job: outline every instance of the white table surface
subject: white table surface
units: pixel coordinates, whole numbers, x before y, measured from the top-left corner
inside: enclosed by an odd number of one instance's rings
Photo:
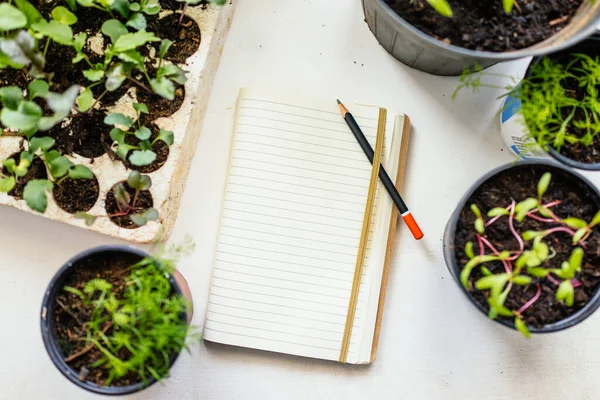
[[[195,301],[195,324],[202,326],[207,299],[232,128],[232,110],[239,87],[273,86],[315,95],[381,105],[410,115],[413,127],[404,196],[425,232],[425,238],[417,244],[402,225],[398,231],[378,357],[372,366],[345,366],[334,363],[205,343],[194,346],[192,354],[183,354],[171,371],[173,377],[129,398],[134,399],[462,399],[597,399],[600,392],[598,377],[600,370],[600,312],[566,332],[524,340],[520,335],[487,320],[466,300],[449,275],[441,254],[441,237],[446,221],[462,194],[476,178],[493,167],[513,160],[500,140],[497,114],[500,90],[485,90],[478,94],[464,93],[454,102],[450,97],[459,79],[430,76],[408,68],[390,57],[378,44],[364,22],[359,0],[239,0],[211,97],[208,111],[172,240],[177,241],[190,233],[198,244],[195,254],[180,263],[180,270],[189,280]],[[120,241],[6,208],[0,208],[0,399],[98,399],[64,379],[48,358],[40,335],[39,308],[46,285],[59,267],[71,256],[90,247]],[[494,66],[491,71],[508,74],[522,73],[528,60]]]

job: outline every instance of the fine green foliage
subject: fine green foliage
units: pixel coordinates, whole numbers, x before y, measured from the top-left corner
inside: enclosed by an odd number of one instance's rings
[[[555,298],[568,307],[575,306],[575,289],[582,284],[577,278],[585,259],[585,242],[594,227],[600,224],[600,211],[588,222],[573,217],[561,218],[551,209],[561,201],[543,201],[551,182],[551,173],[543,173],[537,185],[538,198],[528,198],[518,203],[514,201],[509,206],[492,208],[486,214],[489,219],[486,221],[480,209],[473,203],[470,208],[475,218],[474,226],[477,238],[477,250],[472,242],[468,242],[465,246],[464,252],[468,259],[460,273],[460,282],[469,291],[477,290],[483,292],[489,305],[489,317],[493,319],[499,317],[512,318],[516,329],[529,338],[530,333],[523,316],[525,311],[534,307],[542,292],[541,286],[542,280],[548,280],[547,285],[556,286]],[[518,247],[514,249],[505,249],[498,252],[485,236],[486,229],[501,218],[508,218],[508,225]],[[569,260],[562,261],[561,268],[551,268],[547,262],[557,256],[551,245],[560,239],[552,237],[556,234],[565,235],[571,235],[573,247]],[[509,309],[505,304],[512,288],[519,286],[537,286],[537,292],[529,301],[517,308]],[[539,231],[527,231],[519,233],[515,227],[516,223],[525,221],[528,217],[547,224],[549,228]],[[472,284],[471,275],[478,266],[482,276]]]
[[[172,145],[174,140],[173,132],[161,128],[157,136],[151,140],[151,130],[141,124],[141,115],[149,113],[146,104],[134,103],[133,107],[136,113],[136,123],[129,117],[119,113],[108,114],[103,123],[115,126],[110,132],[111,139],[118,144],[116,153],[122,160],[129,160],[130,163],[137,166],[145,166],[149,165],[155,161],[157,156],[153,148],[160,140],[168,146]],[[132,135],[139,139],[139,145],[132,145],[125,142],[128,135]]]
[[[186,310],[191,306],[182,296],[173,294],[171,284],[166,274],[174,272],[172,258],[162,258],[148,257],[130,267],[130,272],[125,281],[125,291],[118,297],[112,284],[101,278],[94,278],[85,283],[82,290],[66,286],[62,290],[82,298],[85,309],[89,311],[90,319],[84,323],[87,332],[86,343],[99,349],[103,356],[91,365],[91,369],[102,369],[108,373],[107,385],[127,375],[136,377],[144,383],[151,377],[159,381],[168,376],[170,365],[170,357],[184,349],[189,350],[188,343],[200,339],[195,327],[188,327],[185,318]]]
[[[453,12],[451,6],[447,0],[426,0],[429,5],[434,9],[441,15],[445,17],[453,17]],[[515,0],[502,0],[503,7],[506,14],[510,14],[514,5]],[[201,1],[197,0],[195,1]]]

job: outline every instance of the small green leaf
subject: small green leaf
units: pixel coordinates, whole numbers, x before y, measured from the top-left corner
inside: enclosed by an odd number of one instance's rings
[[[169,100],[174,100],[175,96],[175,87],[173,83],[169,79],[165,78],[155,78],[150,80],[150,85],[153,91],[157,94]]]
[[[174,64],[164,64],[158,69],[157,74],[157,79],[161,78],[166,77],[175,82],[183,86],[187,81],[186,71]]]
[[[481,218],[482,216],[481,212],[477,206],[478,205],[472,204],[471,204],[470,208],[473,213],[474,213],[477,218]]]
[[[513,282],[518,285],[526,285],[530,284],[532,280],[531,277],[523,275],[518,275],[513,277]]]
[[[429,5],[433,8],[441,15],[445,17],[451,17],[453,16],[453,12],[451,7],[447,0],[426,0]]]
[[[142,140],[146,140],[150,138],[151,134],[151,130],[145,127],[142,127],[140,128],[134,132],[134,134],[138,139]]]
[[[591,228],[599,224],[600,224],[600,211],[598,211],[593,218],[590,223],[589,226]]]
[[[134,165],[139,166],[146,166],[150,164],[155,161],[157,156],[155,152],[151,150],[134,150],[129,157],[129,161]]]
[[[523,231],[522,237],[524,240],[529,241],[537,237],[541,237],[545,235],[545,231],[525,231],[524,233]]]
[[[17,29],[25,27],[27,24],[27,19],[25,15],[17,8],[10,4],[6,3],[0,3],[0,31],[8,31]]]
[[[51,174],[55,179],[62,177],[67,174],[69,170],[73,165],[66,157],[62,156],[57,156],[52,159],[49,163],[49,169]]]
[[[52,190],[53,186],[52,182],[45,180],[30,180],[26,185],[23,192],[23,197],[27,205],[33,210],[43,213],[45,212],[47,205],[47,192]]]
[[[92,171],[87,167],[82,165],[76,165],[69,169],[68,174],[69,178],[74,179],[93,179],[94,175]]]
[[[94,103],[94,99],[92,90],[89,88],[87,88],[78,96],[77,101],[78,110],[82,112],[87,112],[90,108]]]
[[[141,9],[141,7],[139,3],[130,3],[129,6],[129,10],[135,12],[140,11]]]
[[[4,178],[0,178],[0,192],[8,193],[9,192],[13,189],[16,183],[15,177],[11,176],[10,177]]]
[[[131,198],[125,187],[122,183],[118,183],[113,187],[112,191],[118,206],[120,210],[124,210],[128,209],[130,204]]]
[[[522,222],[526,216],[527,213],[537,207],[539,203],[537,199],[533,198],[529,198],[515,205],[515,221]]]
[[[35,80],[28,84],[28,90],[29,98],[33,100],[34,99],[39,97],[44,98],[48,94],[49,90],[49,84],[42,80]]]
[[[112,113],[105,117],[104,122],[105,124],[110,125],[120,125],[129,128],[133,125],[133,121],[131,118],[120,113]]]
[[[547,269],[536,267],[532,267],[534,268],[528,268],[527,271],[529,274],[535,277],[542,278],[547,276],[549,272]]]
[[[145,14],[150,15],[154,15],[158,14],[161,9],[161,7],[158,1],[159,0],[149,0],[143,4],[142,5],[142,10]]]
[[[56,42],[65,45],[69,46],[73,44],[73,34],[72,30],[68,25],[64,25],[54,20],[48,22],[44,20],[40,20],[32,25],[32,28],[43,35],[50,38]]]
[[[146,105],[146,104],[134,102],[133,105],[134,109],[139,113],[141,113],[148,114],[149,112],[148,108]]]
[[[81,33],[76,34],[74,38],[73,46],[77,53],[81,53],[86,43],[87,39],[87,33],[83,32],[79,32]]]
[[[169,146],[173,145],[174,139],[174,135],[172,131],[163,129],[161,128],[157,137],[155,141],[161,140],[162,141]]]
[[[492,209],[487,213],[488,218],[489,217],[494,217],[498,216],[509,215],[510,214],[508,210],[504,208],[500,207],[497,207]]]
[[[66,90],[62,93],[49,92],[46,96],[46,100],[49,107],[57,114],[63,118],[69,115],[74,105],[80,89],[78,85],[72,85]]]
[[[548,258],[549,252],[549,248],[547,244],[542,242],[538,243],[540,244],[534,245],[533,250],[536,255],[539,259],[539,260],[543,262],[544,261]]]
[[[134,50],[129,50],[131,51],[122,52],[118,54],[118,58],[127,63],[131,63],[140,69],[144,70],[144,58],[138,51]]]
[[[127,158],[127,154],[132,150],[137,149],[137,148],[138,147],[129,145],[123,142],[120,142],[117,149],[116,154],[119,157],[124,160],[128,159]]]
[[[51,149],[54,145],[56,140],[50,137],[33,137],[30,142],[29,150],[33,155],[39,148],[43,151],[47,151]]]
[[[65,25],[72,25],[77,22],[77,18],[75,14],[71,13],[68,9],[62,6],[57,6],[52,10],[51,14],[53,19],[59,23]]]
[[[84,220],[86,225],[89,226],[93,225],[98,217],[85,212],[78,212],[74,214],[75,218]]]
[[[132,27],[136,30],[140,31],[146,29],[147,25],[146,19],[142,13],[134,13],[126,23],[126,26]]]
[[[25,16],[27,20],[27,27],[31,26],[34,23],[42,19],[43,18],[39,11],[29,2],[25,0],[14,0],[14,3]]]
[[[465,244],[465,253],[468,258],[471,259],[475,257],[473,249],[473,243],[470,241]]]
[[[110,136],[112,140],[120,144],[125,142],[124,141],[125,137],[127,133],[119,128],[112,128],[110,132]]]
[[[485,276],[489,276],[493,274],[486,266],[482,265],[480,267],[480,272]]]
[[[17,110],[20,104],[23,100],[23,92],[19,87],[15,86],[9,86],[0,88],[0,100],[4,107],[14,110]]]
[[[523,320],[518,316],[515,318],[514,325],[515,323],[515,328],[527,338],[530,338],[531,334],[529,330]]]
[[[577,243],[582,240],[585,235],[587,232],[588,231],[587,228],[582,228],[578,230],[577,230],[573,236],[572,241],[573,244]]]
[[[573,306],[574,302],[574,288],[569,280],[564,280],[559,286],[556,293],[556,298],[559,302],[563,303],[568,306]]]
[[[483,234],[485,231],[485,224],[482,218],[477,218],[474,223],[474,226],[476,230],[479,234]]]
[[[7,107],[2,108],[0,115],[0,119],[3,125],[11,129],[18,131],[22,131],[35,129],[42,116],[42,109],[35,103],[28,101],[22,101],[16,110],[12,110]]]
[[[150,189],[152,183],[150,177],[146,175],[143,175],[138,171],[133,170],[130,174],[128,178],[127,182],[130,187],[140,191],[144,191]]]
[[[138,31],[134,33],[127,33],[120,36],[114,43],[114,52],[122,52],[132,50],[145,44],[149,42],[155,42],[161,40],[155,36],[154,33],[145,31]]]
[[[491,297],[487,299],[489,306],[494,309],[496,314],[498,315],[505,316],[510,316],[514,315],[514,313],[506,307],[504,306],[503,301],[502,303],[503,297],[501,296],[494,296],[496,297]]]
[[[551,180],[551,176],[552,176],[550,172],[545,172],[542,176],[538,182],[537,187],[538,199],[541,200],[543,195],[544,195],[548,188]]]
[[[165,57],[173,43],[171,40],[167,39],[163,39],[161,42],[159,49],[159,58],[162,59]]]
[[[544,217],[548,218],[552,218],[552,214],[551,210],[546,207],[539,205],[537,208],[538,212]]]
[[[572,271],[580,271],[584,253],[583,249],[579,247],[578,247],[573,250],[573,251],[570,257],[569,262],[569,266]]]
[[[124,67],[122,63],[118,63],[109,69],[106,75],[105,88],[109,91],[114,91],[120,87],[123,82],[127,77],[127,75]]]
[[[150,208],[148,209],[142,213],[132,214],[130,216],[131,221],[135,223],[136,225],[141,226],[145,225],[147,222],[157,220],[159,216],[158,212],[155,208]]]
[[[563,221],[566,225],[574,229],[579,229],[587,227],[588,224],[583,220],[576,218],[565,218]]]
[[[115,19],[109,19],[103,23],[101,29],[102,33],[110,38],[112,43],[114,43],[122,36],[129,33],[127,29],[119,20]]]
[[[123,18],[127,18],[129,14],[129,1],[127,0],[108,0],[110,3],[110,8],[113,10],[117,11]]]
[[[87,70],[83,70],[82,72],[85,77],[90,81],[95,82],[99,81],[103,78],[105,74],[103,70],[95,70],[89,69]]]

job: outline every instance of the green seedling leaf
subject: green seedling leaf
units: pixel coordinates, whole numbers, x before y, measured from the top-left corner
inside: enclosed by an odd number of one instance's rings
[[[482,216],[481,212],[477,206],[478,205],[472,204],[471,204],[470,208],[473,213],[474,213],[477,218],[481,218]]]
[[[486,266],[482,265],[480,267],[480,272],[485,276],[491,276],[493,274]]]
[[[447,0],[426,0],[429,5],[433,8],[441,15],[445,17],[451,17],[453,16],[453,12],[451,7]]]
[[[78,110],[82,112],[86,112],[87,111],[91,108],[94,103],[94,99],[92,90],[89,88],[87,88],[78,96],[77,101]]]
[[[541,203],[542,196],[544,195],[548,188],[551,180],[551,172],[547,172],[542,175],[542,176],[538,182],[537,187],[538,198]]]
[[[167,39],[163,39],[161,42],[159,49],[159,58],[162,59],[165,57],[173,43],[171,40]]]
[[[470,241],[466,243],[465,248],[465,253],[468,258],[471,259],[475,257],[473,249],[473,243]]]
[[[135,12],[137,12],[141,10],[141,7],[139,3],[130,3],[129,6],[129,10]]]
[[[68,286],[64,286],[63,289],[65,291],[74,294],[79,297],[82,298],[84,298],[84,293],[79,290],[75,288]]]
[[[156,15],[161,10],[161,6],[159,4],[159,0],[148,0],[147,2],[143,2],[142,5],[142,10],[145,14],[150,15]]]
[[[543,217],[549,218],[553,217],[552,216],[551,210],[546,207],[539,205],[537,208],[538,211],[540,215],[544,216]]]
[[[523,221],[527,213],[537,207],[539,203],[537,199],[533,198],[529,198],[515,205],[515,220],[519,222]]]
[[[584,253],[583,249],[579,247],[578,247],[573,250],[573,251],[570,257],[569,262],[569,269],[575,273],[581,270],[581,264],[583,259]]]
[[[149,165],[156,160],[157,156],[155,152],[151,150],[134,150],[129,157],[129,161],[134,165],[139,166],[145,166]]]
[[[131,118],[120,113],[112,113],[105,117],[104,122],[105,124],[110,125],[120,125],[129,128],[133,125],[133,121]]]
[[[174,135],[172,131],[166,130],[161,128],[157,137],[155,141],[161,140],[162,141],[169,146],[173,145],[174,139]]]
[[[112,288],[112,284],[103,279],[95,278],[90,280],[86,283],[84,287],[83,292],[87,294],[92,294],[97,291],[104,292],[109,292]]]
[[[110,8],[113,10],[117,11],[123,18],[127,18],[129,14],[129,1],[127,0],[110,0]]]
[[[474,223],[475,230],[480,234],[483,234],[485,231],[485,224],[482,218],[477,218]]]
[[[76,51],[76,52],[81,53],[86,43],[87,39],[87,33],[83,32],[77,33],[74,38],[73,45],[73,46]]]
[[[0,179],[0,192],[7,193],[11,191],[14,187],[16,183],[15,177],[11,176],[9,177]]]
[[[591,228],[599,224],[600,224],[600,211],[598,211],[593,218],[590,223],[589,226]]]
[[[23,65],[23,66],[31,64],[32,68],[28,73],[34,77],[42,73],[45,65],[45,60],[42,54],[38,51],[35,38],[26,30],[22,30],[13,38],[8,39],[4,38],[0,38],[0,51],[15,65]]]
[[[154,78],[150,80],[150,85],[154,93],[155,93],[171,101],[175,99],[175,87],[172,81],[168,79],[163,77],[164,78]]]
[[[53,186],[52,182],[45,180],[30,180],[26,185],[23,192],[23,197],[26,203],[31,209],[39,212],[44,213],[47,207],[47,192],[52,190]]]
[[[41,149],[43,151],[47,151],[51,149],[54,145],[56,140],[50,137],[35,137],[31,139],[29,149],[29,153],[33,154],[38,151],[37,150]]]
[[[153,221],[158,219],[159,215],[157,210],[153,208],[148,209],[142,213],[132,214],[130,216],[131,221],[135,223],[135,224],[139,226],[143,226],[150,221]]]
[[[64,156],[55,156],[49,163],[49,169],[51,174],[55,179],[60,178],[66,175],[73,164]]]
[[[129,50],[131,51],[122,52],[118,54],[118,58],[127,63],[130,63],[141,69],[145,68],[144,67],[144,58],[138,51],[134,50]]]
[[[140,103],[133,103],[133,107],[138,113],[142,113],[147,114],[149,113],[148,106],[147,108],[146,104]]]
[[[69,46],[73,44],[73,34],[72,30],[68,25],[64,25],[54,20],[48,22],[44,20],[40,20],[32,25],[32,29],[38,32],[44,36],[48,37],[60,44]]]
[[[127,158],[127,154],[132,150],[137,149],[137,148],[138,147],[129,145],[123,142],[120,142],[119,144],[116,152],[117,156],[124,160],[128,159]]]
[[[104,77],[105,73],[103,70],[95,70],[89,69],[87,70],[83,70],[82,72],[85,77],[90,81],[95,82],[99,81]]]
[[[26,17],[24,13],[20,10],[12,5],[7,3],[0,3],[0,31],[9,31],[21,28],[26,27],[28,22]]]
[[[120,144],[125,142],[124,141],[125,137],[127,133],[119,128],[112,128],[110,132],[110,136],[112,140]]]
[[[93,179],[94,175],[92,171],[87,167],[82,165],[76,165],[69,169],[68,174],[69,178],[74,179]]]
[[[486,255],[481,256],[476,256],[469,261],[462,270],[460,274],[460,280],[463,286],[468,289],[469,285],[469,281],[468,281],[471,271],[478,265],[488,262],[498,260],[498,257],[494,256]]]
[[[106,75],[105,86],[106,90],[110,91],[114,91],[120,87],[123,82],[127,77],[127,75],[124,67],[122,63],[117,63],[108,71]]]
[[[568,306],[573,306],[574,302],[574,288],[569,280],[564,280],[559,286],[556,293],[556,298],[559,302],[563,303]]]
[[[572,228],[577,229],[586,228],[588,224],[583,220],[576,218],[565,218],[563,221],[566,225]]]
[[[122,183],[119,183],[114,186],[112,191],[118,206],[120,210],[124,210],[128,209],[130,204],[131,198],[125,187]]]
[[[18,8],[25,16],[27,20],[27,27],[29,27],[34,23],[42,19],[43,18],[39,11],[29,2],[26,0],[14,0],[15,4]]]
[[[116,43],[117,40],[122,36],[129,33],[127,29],[119,20],[115,19],[109,19],[103,23],[101,29],[102,33],[110,38],[112,43]]]
[[[526,231],[522,234],[522,238],[527,241],[529,241],[536,238],[537,237],[542,237],[545,235],[545,231]]]
[[[129,33],[121,35],[114,43],[114,52],[122,52],[135,49],[149,42],[155,42],[161,40],[155,36],[154,33],[145,31],[139,31],[134,33]]]
[[[187,81],[186,72],[175,64],[165,64],[158,69],[157,74],[158,79],[166,77],[175,82],[179,84],[184,85]]]
[[[543,268],[535,267],[531,268],[528,268],[527,270],[528,274],[529,274],[535,277],[542,278],[547,276],[549,272],[549,271]]]
[[[36,104],[30,101],[22,101],[18,106],[17,110],[13,110],[6,107],[0,112],[0,120],[4,126],[17,131],[22,131],[36,129],[39,122],[42,116],[42,109]]]
[[[489,217],[493,217],[507,215],[511,214],[509,212],[509,211],[504,208],[500,207],[497,207],[492,209],[487,213],[488,218]]]
[[[134,134],[138,139],[142,140],[146,140],[150,138],[151,134],[151,130],[145,127],[142,127],[140,128],[134,132]]]
[[[483,290],[490,289],[491,297],[495,297],[499,295],[503,291],[504,287],[509,280],[511,276],[505,272],[501,274],[485,276],[476,281],[475,288],[479,290]]]
[[[86,225],[89,226],[93,225],[98,217],[85,212],[78,212],[74,214],[75,218],[84,220]]]
[[[541,262],[545,261],[548,257],[549,253],[549,248],[547,244],[542,242],[533,245],[533,251],[537,257],[540,261]]]
[[[522,275],[516,275],[518,276],[514,276],[513,279],[514,284],[521,285],[526,285],[530,284],[532,280],[531,277]]]
[[[493,297],[489,297],[487,300],[490,307],[494,309],[496,315],[505,316],[510,316],[514,315],[514,313],[506,307],[504,305],[505,296],[504,299],[501,294],[500,296]]]
[[[65,25],[72,25],[76,23],[78,19],[75,14],[71,13],[68,9],[62,6],[57,6],[52,10],[51,14],[53,19],[59,23]]]
[[[32,99],[39,98],[37,97],[44,98],[48,94],[49,90],[49,84],[42,80],[35,80],[28,84],[28,90],[29,98]]]
[[[62,119],[70,114],[71,110],[74,106],[77,96],[78,96],[80,87],[77,85],[72,85],[65,91],[61,95],[60,93],[50,92],[46,95],[46,100],[48,105],[57,115],[61,116],[61,120]]]
[[[582,240],[585,235],[588,231],[588,229],[586,228],[580,228],[582,229],[577,230],[573,236],[572,241],[573,244],[577,243]]]
[[[22,90],[18,87],[14,86],[8,86],[0,88],[0,99],[4,107],[14,110],[17,110],[20,104],[23,100],[23,94]]]
[[[134,13],[127,22],[126,25],[127,26],[134,28],[136,30],[141,31],[145,29],[146,29],[147,25],[146,19],[142,13]]]
[[[127,182],[130,187],[140,191],[144,191],[150,189],[152,183],[150,177],[146,175],[143,175],[139,172],[134,170],[130,174],[128,178]]]
[[[515,318],[514,325],[515,323],[515,328],[527,338],[530,338],[531,334],[529,330],[523,320],[518,316]],[[502,0],[505,1],[507,0]]]

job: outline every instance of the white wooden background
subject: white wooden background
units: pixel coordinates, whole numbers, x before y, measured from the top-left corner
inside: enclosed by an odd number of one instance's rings
[[[566,332],[525,340],[514,332],[489,321],[470,305],[452,280],[442,259],[441,238],[444,226],[457,201],[473,180],[493,167],[513,160],[500,140],[497,114],[499,91],[489,90],[476,94],[464,93],[454,102],[450,97],[459,80],[427,75],[408,68],[391,58],[378,44],[364,23],[360,0],[240,0],[211,97],[209,108],[172,241],[191,233],[198,245],[195,254],[181,263],[180,269],[190,282],[196,305],[195,323],[202,326],[230,144],[233,107],[239,87],[273,86],[315,95],[381,105],[410,115],[414,123],[404,196],[425,232],[425,239],[417,244],[405,228],[399,228],[378,358],[372,366],[351,366],[204,343],[179,358],[168,380],[130,398],[135,399],[419,399],[567,399],[598,399],[600,364],[600,312]],[[0,399],[89,399],[98,397],[82,391],[62,377],[54,367],[44,349],[39,328],[39,306],[48,281],[67,258],[89,247],[119,241],[6,208],[0,208]],[[495,73],[522,74],[527,60],[492,67]]]

